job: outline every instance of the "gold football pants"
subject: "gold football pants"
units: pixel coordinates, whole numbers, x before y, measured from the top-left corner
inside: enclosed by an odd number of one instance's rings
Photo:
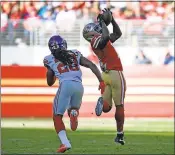
[[[125,103],[124,102],[124,101],[126,89],[126,82],[123,74],[122,71],[111,70],[108,72],[104,72],[102,73],[102,77],[106,85],[105,90],[102,96],[104,101],[106,101],[112,108],[112,99],[114,102],[115,106],[117,106]]]

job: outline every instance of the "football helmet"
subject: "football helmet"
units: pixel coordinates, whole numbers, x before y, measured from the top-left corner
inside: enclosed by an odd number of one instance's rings
[[[49,40],[48,45],[51,52],[52,53],[56,52],[57,51],[66,50],[67,48],[67,44],[66,40],[61,37],[62,36],[56,35],[54,36],[52,36]]]
[[[90,23],[86,25],[83,30],[83,36],[88,42],[92,41],[90,40],[95,36],[93,35],[102,34],[102,28],[99,23]]]

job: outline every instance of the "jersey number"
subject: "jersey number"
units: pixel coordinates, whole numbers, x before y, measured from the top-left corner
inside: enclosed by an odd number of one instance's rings
[[[72,65],[67,66],[62,63],[59,63],[57,67],[58,70],[60,74],[71,71],[78,71],[79,70],[78,63],[75,56],[74,58],[73,56],[73,61]]]

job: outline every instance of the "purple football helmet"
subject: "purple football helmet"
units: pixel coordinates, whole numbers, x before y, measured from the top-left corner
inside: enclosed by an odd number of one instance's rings
[[[66,40],[64,40],[61,36],[57,35],[53,36],[49,39],[48,45],[51,52],[54,53],[58,48],[61,52],[61,50],[66,50],[67,48],[67,44]]]

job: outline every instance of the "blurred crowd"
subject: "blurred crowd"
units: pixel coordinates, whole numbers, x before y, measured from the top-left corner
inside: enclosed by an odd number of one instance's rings
[[[126,19],[148,19],[153,17],[155,18],[168,19],[173,20],[174,16],[174,4],[175,3],[171,2],[149,1],[139,2],[141,1],[129,2],[123,2],[119,1],[119,2],[115,1],[115,2],[108,0],[104,0],[83,2],[53,2],[45,0],[46,1],[40,0],[42,1],[34,1],[30,0],[32,1],[15,1],[11,2],[5,1],[1,2],[1,15],[5,21],[5,19],[10,19],[16,21],[16,23],[21,19],[36,18],[46,20],[56,20],[60,13],[63,14],[63,11],[67,13],[71,12],[70,17],[81,18],[85,18],[95,20],[96,16],[100,13],[101,10],[107,7],[112,9],[113,14],[115,18]],[[3,26],[5,26],[5,22],[4,21]]]
[[[168,65],[174,65],[175,58],[174,55],[174,49],[166,48],[165,47],[164,53],[159,59],[159,64]],[[140,65],[144,64],[142,65],[147,64],[147,65],[150,64],[154,64],[154,62],[150,59],[154,58],[152,57],[147,56],[143,50],[144,49],[140,49],[135,56],[133,64],[140,64]]]
[[[35,28],[41,27],[42,23],[41,21],[47,21],[47,24],[45,25],[45,29],[49,29],[52,25],[56,23],[58,27],[68,30],[71,29],[73,24],[75,23],[76,19],[84,19],[88,20],[95,21],[97,16],[101,11],[102,9],[107,8],[111,8],[111,10],[115,19],[134,19],[136,20],[141,19],[145,19],[149,21],[154,21],[160,22],[163,20],[167,20],[167,23],[174,24],[174,2],[168,2],[152,1],[142,2],[138,1],[132,2],[120,2],[107,0],[76,2],[66,2],[68,1],[60,2],[54,2],[45,0],[35,1],[30,1],[5,1],[1,2],[1,32],[2,32],[8,29],[14,29],[20,27],[20,23],[22,19],[24,21],[22,27],[27,31],[23,33],[27,35],[28,31]],[[66,21],[70,21],[67,25]],[[9,21],[10,18],[10,23]]]

